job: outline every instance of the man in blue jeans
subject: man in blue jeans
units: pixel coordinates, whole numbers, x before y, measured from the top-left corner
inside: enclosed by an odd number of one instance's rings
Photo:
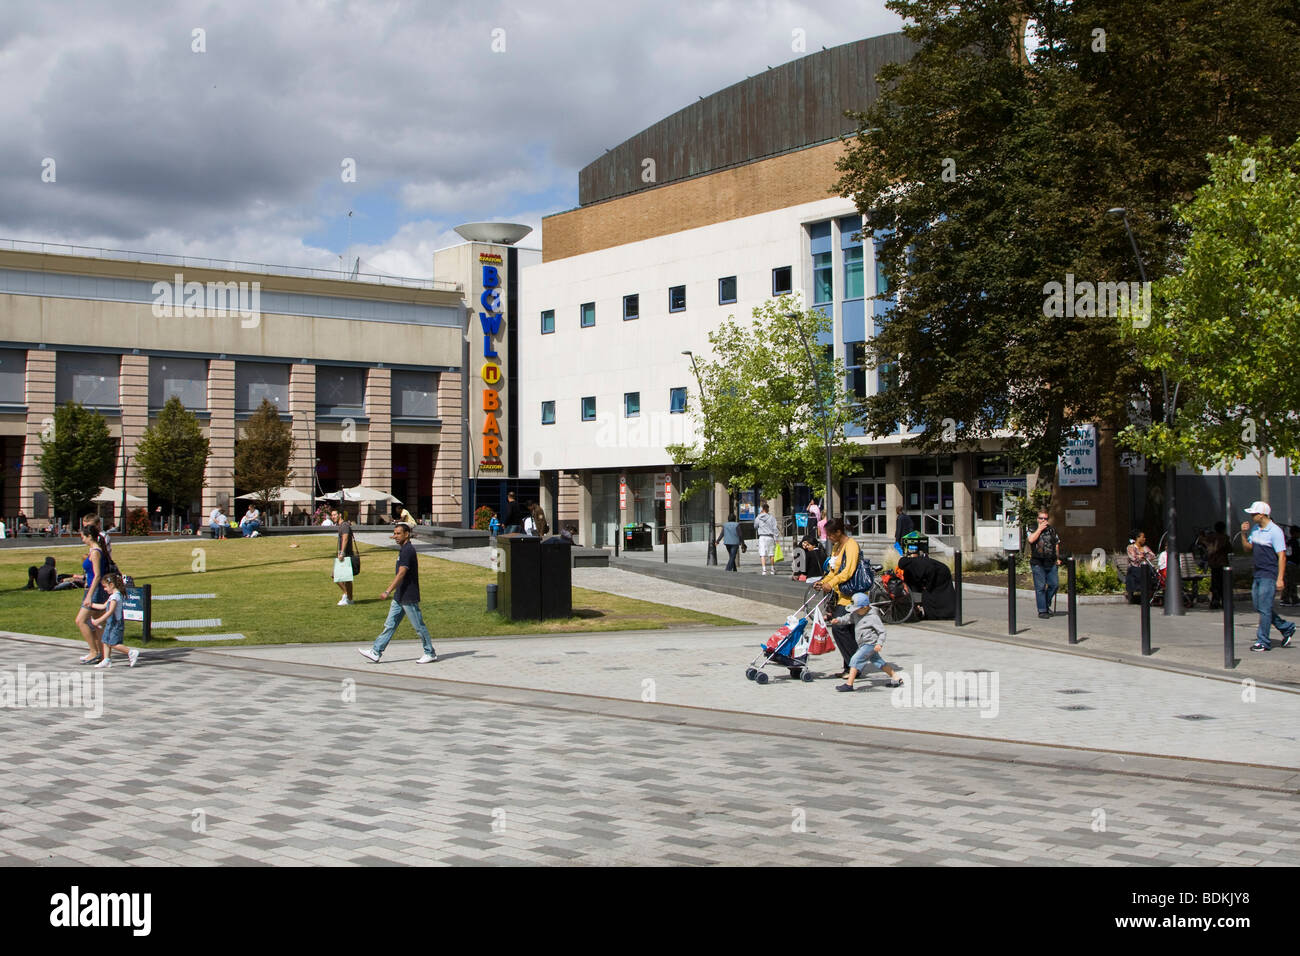
[[[1060,563],[1059,548],[1060,540],[1059,535],[1049,522],[1049,516],[1044,509],[1037,514],[1038,528],[1027,537],[1031,547],[1031,565],[1039,618],[1046,619],[1052,616],[1050,607],[1059,587],[1058,567]]]
[[[387,599],[392,594],[392,602],[383,631],[374,641],[372,648],[359,650],[360,655],[377,664],[403,617],[409,618],[422,643],[424,654],[416,663],[432,663],[438,659],[419,607],[420,597],[417,554],[410,542],[411,528],[404,523],[397,523],[394,528],[392,536],[400,548],[396,566],[396,576],[389,588],[382,592],[381,597]]]
[[[1259,615],[1256,643],[1251,646],[1250,650],[1264,652],[1271,650],[1269,635],[1272,627],[1276,626],[1282,635],[1281,647],[1288,647],[1297,625],[1280,617],[1273,608],[1276,595],[1284,587],[1286,544],[1284,534],[1276,523],[1271,522],[1271,508],[1267,502],[1256,501],[1244,511],[1252,517],[1255,527],[1252,531],[1250,522],[1243,522],[1242,527],[1244,548],[1254,556],[1254,574],[1252,584],[1252,602]]]

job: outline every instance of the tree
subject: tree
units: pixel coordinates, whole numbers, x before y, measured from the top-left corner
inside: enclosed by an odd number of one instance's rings
[[[56,513],[67,513],[70,523],[75,525],[77,516],[99,492],[105,476],[111,474],[115,463],[115,448],[106,423],[99,414],[74,401],[69,401],[55,410],[53,433],[48,439],[42,434],[39,464],[42,475],[42,488],[49,496]]]
[[[1166,273],[1177,239],[1172,207],[1188,199],[1209,174],[1205,156],[1233,134],[1252,136],[1300,128],[1300,89],[1291,81],[1300,46],[1297,7],[1283,0],[1161,0],[891,0],[886,6],[907,18],[906,34],[920,46],[910,62],[883,70],[878,101],[857,116],[861,128],[840,163],[840,194],[854,198],[878,244],[878,255],[897,297],[868,347],[870,364],[897,366],[897,385],[867,399],[863,421],[869,431],[884,435],[900,423],[924,429],[912,444],[932,452],[955,440],[1006,436],[1021,465],[1051,482],[1064,436],[1073,425],[1090,421],[1120,427],[1131,392],[1142,390],[1159,418],[1161,393],[1139,374],[1132,345],[1090,299],[1056,311],[1047,300],[1048,283],[1128,281],[1137,277],[1127,236],[1105,210],[1126,206],[1152,279]],[[1030,56],[1023,51],[1025,26],[1041,44]],[[1147,488],[1159,490],[1164,472],[1154,462]]]
[[[852,467],[844,438],[846,424],[854,415],[846,397],[844,365],[816,343],[819,335],[830,334],[830,318],[817,309],[803,310],[795,297],[783,296],[754,308],[751,322],[741,324],[732,316],[709,335],[714,358],[699,365],[703,394],[693,413],[702,442],[699,446],[673,445],[666,448],[676,463],[705,468],[734,491],[759,485],[767,493],[776,493],[795,481],[807,482],[824,493],[824,427],[829,424],[834,470],[843,475]],[[810,367],[800,327],[812,348],[816,372]]]
[[[147,428],[137,447],[135,462],[147,486],[166,500],[173,516],[178,504],[186,507],[201,494],[209,451],[209,440],[204,437],[197,417],[185,408],[177,396],[168,399],[155,422]]]
[[[265,398],[245,424],[243,439],[237,442],[235,453],[235,484],[255,495],[262,508],[267,508],[273,499],[274,489],[287,485],[292,475],[289,465],[295,446],[289,424],[280,420],[278,408]]]
[[[1267,137],[1252,147],[1233,137],[1227,152],[1210,158],[1211,179],[1178,214],[1188,238],[1179,269],[1155,285],[1156,318],[1149,327],[1129,329],[1143,367],[1155,378],[1164,373],[1180,389],[1177,414],[1171,428],[1162,419],[1145,428],[1130,426],[1120,437],[1134,448],[1171,465],[1183,460],[1202,468],[1234,462],[1258,449],[1261,457],[1261,497],[1267,499],[1267,454],[1300,457],[1300,272],[1295,264],[1300,261],[1300,140],[1285,148],[1275,148]]]

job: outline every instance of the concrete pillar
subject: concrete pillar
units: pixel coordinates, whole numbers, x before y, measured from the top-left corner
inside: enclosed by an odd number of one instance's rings
[[[210,452],[205,475],[206,481],[203,493],[203,513],[199,523],[205,526],[208,513],[221,503],[229,516],[233,503],[234,448],[235,442],[235,363],[230,360],[211,359],[209,363],[208,380],[208,405],[210,413],[209,434]]]
[[[435,449],[433,475],[420,475],[425,488],[432,486],[433,504],[433,520],[437,523],[459,526],[462,522],[462,503],[464,491],[463,462],[464,432],[462,374],[458,372],[443,372],[438,375],[437,390],[437,412],[442,422],[440,443]],[[470,476],[474,474],[476,461],[470,460]]]
[[[894,455],[886,458],[885,474],[886,488],[886,509],[888,534],[894,535],[897,529],[897,507],[906,505],[902,475],[902,457]]]
[[[669,466],[666,472],[670,475],[671,497],[671,510],[665,510],[665,522],[667,538],[670,544],[679,544],[682,540],[682,501],[681,497],[682,489],[682,476],[680,470]]]
[[[128,494],[147,500],[148,489],[133,463],[138,445],[149,423],[148,406],[149,358],[143,355],[122,355],[119,378],[119,402],[121,410],[121,443],[115,468],[114,487],[120,492],[124,486]],[[120,497],[112,509],[118,527],[125,527],[126,516],[117,514],[121,507]],[[123,470],[123,448],[127,457],[131,459]]]
[[[51,512],[39,513],[35,510],[35,495],[41,491],[42,477],[38,462],[42,452],[41,443],[42,433],[52,437],[55,402],[57,353],[49,350],[28,350],[26,368],[26,395],[27,417],[20,483],[21,506],[31,519],[52,518]]]
[[[590,470],[584,470],[578,473],[578,518],[579,534],[578,539],[580,544],[587,547],[592,547],[594,542],[593,529],[593,515],[592,474]]]
[[[316,386],[316,367],[313,363],[299,363],[290,366],[289,397],[289,410],[294,444],[290,459],[290,474],[288,486],[315,497],[315,486],[317,426],[315,416]],[[284,508],[286,516],[291,510],[291,506]],[[313,504],[308,507],[309,512],[315,508]]]
[[[715,538],[722,524],[726,521],[731,508],[731,502],[729,490],[722,482],[715,482],[714,489],[714,527],[713,534]]]
[[[361,465],[361,484],[386,492],[391,491],[392,477],[391,373],[387,368],[373,368],[368,370],[365,393],[365,410],[369,419],[367,443]],[[387,503],[362,505],[363,521],[371,520],[374,515],[386,519],[391,513],[391,508]]]
[[[963,452],[953,455],[954,509],[954,530],[960,543],[959,547],[965,553],[971,553],[975,546],[973,497],[972,486],[974,482],[972,457],[970,453]]]
[[[539,494],[538,503],[553,534],[557,534],[560,528],[558,515],[556,509],[556,503],[555,496],[552,492],[552,483],[557,473],[550,471],[540,471],[539,476]]]

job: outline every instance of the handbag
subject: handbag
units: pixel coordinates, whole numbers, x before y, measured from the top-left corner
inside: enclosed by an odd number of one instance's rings
[[[858,562],[848,580],[838,586],[840,593],[845,597],[850,598],[857,593],[865,593],[871,588],[872,580],[869,564],[859,550]]]
[[[350,555],[350,563],[353,576],[359,574],[360,568],[360,562],[359,555],[354,549]]]
[[[346,558],[335,558],[333,569],[333,579],[334,583],[345,583],[353,580],[353,571],[351,562]]]

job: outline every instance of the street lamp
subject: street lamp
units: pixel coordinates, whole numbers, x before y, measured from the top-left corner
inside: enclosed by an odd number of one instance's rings
[[[1165,616],[1182,616],[1184,612],[1182,600],[1181,574],[1177,551],[1175,495],[1176,475],[1176,462],[1170,462],[1166,467],[1166,514],[1165,518],[1166,560],[1166,586],[1163,612]],[[1140,279],[1145,287],[1147,279],[1143,262],[1127,217],[1127,208],[1115,207],[1107,210],[1107,216],[1121,217],[1135,257]],[[1176,386],[1172,401],[1166,370],[1162,367],[1161,372],[1165,424],[1172,434],[1175,417]]]
[[[831,507],[832,468],[831,429],[825,395],[822,390],[820,376],[807,338],[797,313],[788,313],[787,317],[793,320],[804,345],[817,388],[818,400],[822,415],[824,438],[825,464],[825,505],[822,515],[829,516]]]
[[[709,475],[709,527],[706,562],[706,566],[717,566],[718,560],[714,533],[715,519],[715,489],[713,472],[710,468]],[[683,349],[682,354],[690,358],[700,392],[702,408],[704,404],[704,390],[697,362],[692,351]]]

